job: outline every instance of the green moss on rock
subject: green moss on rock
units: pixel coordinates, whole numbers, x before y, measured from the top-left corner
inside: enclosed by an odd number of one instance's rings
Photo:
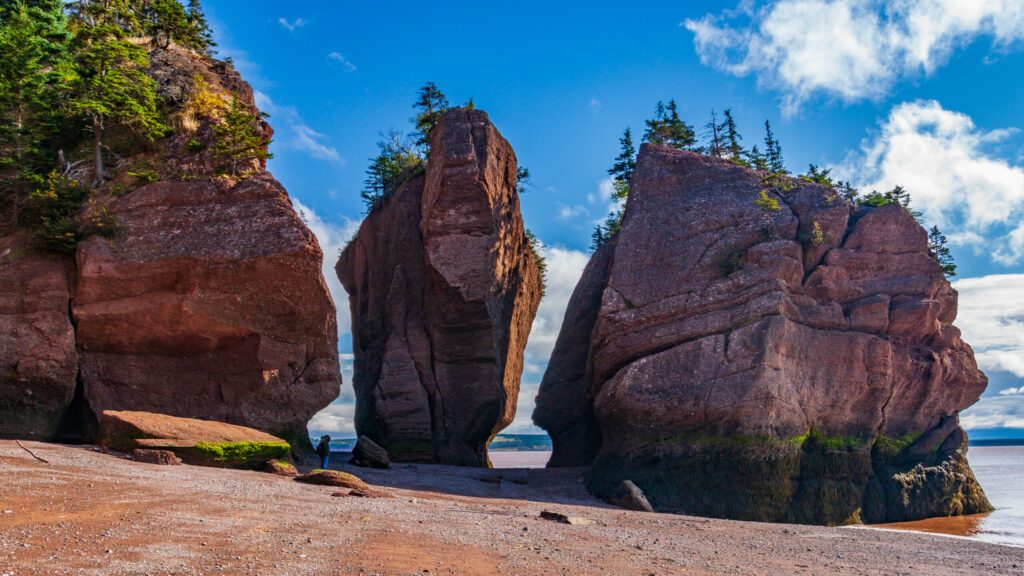
[[[256,468],[270,460],[290,458],[291,448],[287,442],[246,442],[224,442],[212,443],[200,442],[191,447],[171,448],[188,463],[200,465],[235,468]]]

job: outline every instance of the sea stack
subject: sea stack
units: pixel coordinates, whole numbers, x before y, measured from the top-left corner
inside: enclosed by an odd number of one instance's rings
[[[338,396],[340,385],[335,310],[321,271],[323,254],[313,234],[294,210],[285,188],[268,173],[258,155],[241,160],[229,176],[217,169],[217,118],[236,101],[254,118],[252,128],[268,142],[272,129],[260,118],[251,89],[231,66],[174,46],[150,52],[150,75],[159,83],[159,96],[176,128],[170,136],[139,148],[110,172],[113,179],[91,193],[80,217],[84,223],[110,222],[108,237],[87,236],[66,256],[47,255],[22,231],[0,235],[0,323],[9,324],[0,339],[0,437],[52,440],[60,436],[89,441],[99,414],[107,410],[129,410],[219,421],[250,427],[287,439],[300,446],[309,444],[305,426],[311,417]],[[67,177],[74,180],[79,163],[72,163]],[[196,93],[205,98],[202,108],[195,104]]]
[[[640,486],[656,510],[749,520],[828,524],[892,521],[981,512],[991,508],[968,466],[966,434],[958,425],[958,413],[978,400],[988,383],[954,325],[958,298],[929,248],[926,232],[902,206],[858,207],[825,186],[789,178],[776,181],[722,159],[645,144],[639,156],[620,233],[596,252],[573,296],[536,404],[535,421],[551,433],[555,446],[551,466],[592,465],[586,480],[591,491],[607,499],[627,479]]]
[[[541,276],[520,215],[516,176],[518,164],[512,148],[481,110],[454,109],[445,113],[431,134],[430,156],[424,173],[414,174],[373,206],[354,239],[343,252],[337,266],[338,276],[349,294],[352,317],[357,432],[385,448],[393,460],[488,466],[487,443],[514,419],[527,337],[541,297]]]

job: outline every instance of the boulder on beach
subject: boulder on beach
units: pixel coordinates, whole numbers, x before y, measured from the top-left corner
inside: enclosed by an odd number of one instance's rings
[[[382,469],[387,469],[391,466],[388,454],[386,450],[365,436],[360,436],[357,440],[352,453],[352,464],[359,466]]]
[[[131,451],[132,460],[142,463],[161,465],[179,465],[183,462],[174,452],[167,450],[141,449],[138,448]]]
[[[331,470],[315,469],[308,473],[296,477],[295,480],[299,482],[316,485],[348,488],[354,490],[366,491],[370,490],[370,486],[358,477],[352,474],[346,472]]]
[[[254,469],[261,467],[268,461],[278,459],[290,460],[291,446],[282,439],[254,429],[220,422],[185,418],[153,413],[122,411],[103,411],[99,421],[100,443],[107,448],[127,452],[137,449],[171,451],[187,464],[218,467]]]
[[[596,495],[612,499],[625,479],[641,488],[655,510],[740,519],[830,524],[891,521],[988,511],[989,503],[967,464],[965,439],[957,414],[977,401],[988,382],[954,324],[958,297],[929,248],[927,233],[901,205],[877,207],[851,204],[829,187],[796,179],[776,179],[718,158],[645,144],[633,176],[621,231],[595,254],[574,294],[538,397],[535,421],[551,433],[555,451],[550,465],[592,465],[586,484]]]
[[[409,175],[407,180],[376,203],[339,259],[336,272],[351,298],[357,433],[384,447],[392,460],[487,466],[487,443],[514,419],[527,337],[541,297],[542,278],[521,217],[517,187],[517,160],[512,148],[481,110],[455,109],[446,112],[432,131],[429,161],[425,173]]]

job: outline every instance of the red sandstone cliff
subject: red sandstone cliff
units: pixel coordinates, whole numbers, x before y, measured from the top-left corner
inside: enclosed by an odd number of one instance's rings
[[[247,425],[304,444],[308,419],[338,396],[340,385],[335,310],[321,272],[322,253],[316,239],[296,213],[284,188],[268,173],[259,159],[248,161],[244,178],[215,177],[211,147],[214,120],[187,102],[201,85],[207,99],[226,103],[235,97],[256,113],[252,91],[233,68],[174,47],[151,54],[151,73],[160,83],[160,96],[177,114],[173,122],[190,126],[125,159],[113,182],[94,192],[83,217],[104,213],[117,224],[114,238],[88,238],[79,244],[74,259],[42,256],[23,235],[0,236],[0,364],[0,437],[54,439],[63,420],[84,415],[87,420],[104,410],[140,410]],[[152,170],[157,182],[140,186],[129,173],[129,168]],[[270,128],[259,119],[257,128],[269,138]]]
[[[541,280],[526,238],[516,188],[516,159],[513,151],[482,111],[457,109],[446,113],[432,133],[431,152],[426,173],[408,180],[373,209],[337,264],[338,275],[350,295],[353,324],[357,431],[384,446],[393,459],[487,466],[486,444],[514,418],[527,336],[541,296]]]
[[[977,400],[988,383],[954,325],[957,297],[929,250],[925,231],[899,206],[855,208],[824,186],[794,181],[794,189],[776,195],[782,209],[772,213],[753,203],[764,185],[757,173],[708,156],[644,145],[635,172],[621,233],[593,257],[569,306],[564,326],[539,394],[535,421],[552,433],[555,449],[551,465],[595,465],[587,481],[594,492],[607,496],[626,478],[640,484],[656,509],[748,519],[832,523],[891,520],[982,511],[989,505],[966,464],[966,440],[956,415]]]

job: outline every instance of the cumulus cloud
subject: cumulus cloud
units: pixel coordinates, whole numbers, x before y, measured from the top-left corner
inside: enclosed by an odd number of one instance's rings
[[[1005,389],[999,392],[999,395],[1004,396],[1008,396],[1017,395],[1024,396],[1024,386],[1012,388]]]
[[[291,21],[284,17],[278,19],[277,23],[290,32],[293,32],[297,29],[304,26],[307,22],[301,18],[297,18]]]
[[[984,398],[976,404],[961,414],[961,424],[968,429],[1009,428],[1024,428],[1024,404],[1019,396],[997,396]]]
[[[300,152],[306,153],[315,158],[338,164],[344,164],[344,160],[336,148],[326,143],[327,137],[309,126],[295,107],[276,104],[268,95],[260,91],[255,91],[256,104],[263,111],[270,115],[281,145]]]
[[[334,267],[340,252],[358,230],[360,222],[347,218],[338,223],[328,222],[293,195],[292,200],[294,208],[316,237],[324,255],[322,273],[336,307],[339,337],[351,333],[351,320],[347,294],[337,277]],[[340,356],[343,385],[341,394],[337,400],[315,415],[309,423],[309,429],[315,433],[326,433],[344,436],[354,435],[354,392],[352,387],[353,365],[353,354],[344,352]]]
[[[557,218],[560,220],[570,220],[584,213],[586,210],[583,206],[577,205],[569,206],[561,203],[557,203]]]
[[[355,407],[354,389],[352,387],[352,374],[353,358],[352,354],[341,354],[340,356],[343,379],[342,391],[340,397],[313,417],[308,425],[310,432],[315,435],[326,433],[342,437],[350,437],[355,435],[354,419]]]
[[[526,349],[526,361],[538,364],[546,364],[554,347],[570,297],[589,259],[589,255],[583,252],[564,248],[543,246],[541,251],[547,261],[547,284],[546,293],[540,305],[533,324]]]
[[[939,225],[955,244],[974,246],[979,251],[983,250],[999,263],[1009,265],[1021,262],[1024,257],[1024,166],[1005,161],[994,154],[992,146],[1015,134],[1014,130],[981,130],[968,115],[944,109],[937,101],[920,100],[894,106],[875,138],[864,141],[860,152],[850,156],[836,171],[866,189],[888,190],[899,184],[911,193],[915,207],[923,212],[927,222]]]
[[[339,223],[328,222],[293,195],[292,200],[295,209],[316,237],[324,255],[322,269],[323,275],[337,309],[339,336],[347,334],[351,331],[351,323],[348,302],[348,295],[342,286],[335,272],[334,267],[341,251],[358,230],[360,222],[346,217]]]
[[[328,54],[328,58],[339,63],[348,70],[352,72],[358,71],[356,65],[351,62],[343,56],[343,55],[336,51],[333,51]]]
[[[1024,5],[1018,0],[926,0],[891,2],[883,0],[772,0],[757,8],[751,0],[743,0],[737,8],[679,23],[693,33],[695,48],[703,63],[737,76],[755,75],[762,86],[783,92],[784,111],[795,112],[803,102],[818,94],[849,102],[877,98],[887,93],[895,82],[903,78],[932,73],[947,62],[954,51],[983,36],[990,37],[995,51],[1007,51],[1024,41]]]
[[[959,280],[953,284],[960,294],[957,325],[961,329],[964,339],[974,348],[979,365],[983,370],[1007,372],[1024,379],[1024,297],[1024,274],[1004,274]]]

